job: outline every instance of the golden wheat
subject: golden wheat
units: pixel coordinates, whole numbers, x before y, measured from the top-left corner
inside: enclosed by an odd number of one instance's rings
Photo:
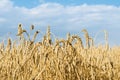
[[[40,31],[35,32],[32,40],[28,40],[23,37],[20,38],[25,41],[16,41],[12,41],[9,37],[8,40],[7,44],[4,44],[4,42],[0,43],[0,79],[3,80],[119,80],[120,78],[120,47],[112,47],[109,49],[105,49],[106,46],[102,45],[98,46],[94,46],[94,42],[92,38],[89,35],[86,29],[82,30],[85,34],[86,42],[86,49],[81,38],[77,35],[71,35],[69,32],[67,35],[67,39],[58,39],[56,38],[55,42],[52,42],[51,36],[50,27],[48,27],[47,32],[43,37],[43,40],[39,42],[35,41],[36,37],[39,32]],[[23,32],[24,32],[29,35],[28,39],[30,39],[30,35],[28,34],[26,30],[22,29],[22,27],[20,23],[18,29],[18,34],[22,35],[24,36]],[[105,40],[107,41],[107,33],[106,36]],[[93,47],[90,47],[92,46],[88,44],[91,43]],[[34,29],[33,27],[32,30]]]

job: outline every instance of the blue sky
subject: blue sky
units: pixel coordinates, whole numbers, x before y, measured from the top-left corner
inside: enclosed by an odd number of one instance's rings
[[[40,4],[45,3],[49,3],[47,2],[52,3],[58,3],[66,6],[67,5],[77,5],[86,4],[84,3],[91,5],[96,5],[100,4],[111,5],[119,6],[120,5],[120,1],[118,0],[10,0],[14,2],[14,5],[19,6],[24,6],[28,8],[32,8],[39,5]]]
[[[118,0],[0,0],[0,40],[6,40],[7,37],[10,36],[12,37],[16,35],[17,31],[18,24],[21,23],[22,23],[23,27],[29,31],[29,28],[31,24],[34,24],[36,28],[36,29],[40,29],[43,32],[45,32],[48,25],[50,25],[52,29],[52,32],[57,36],[65,38],[67,32],[69,32],[75,34],[79,34],[80,37],[83,37],[83,33],[81,33],[81,30],[85,28],[86,29],[87,29],[89,33],[93,38],[97,35],[96,41],[94,42],[99,43],[104,43],[104,30],[108,31],[109,35],[109,41],[110,45],[120,45],[120,38],[117,36],[120,36],[120,1]]]

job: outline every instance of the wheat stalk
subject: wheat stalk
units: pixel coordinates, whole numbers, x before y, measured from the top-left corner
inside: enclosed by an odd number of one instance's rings
[[[22,25],[23,24],[19,24],[18,27],[18,31],[17,36],[21,36],[23,32]]]
[[[80,47],[83,49],[84,48],[83,43],[80,37],[74,35],[73,37],[72,35],[72,40],[71,41],[73,41],[75,39],[77,39],[80,44]]]
[[[36,31],[34,34],[32,41],[34,42],[36,38],[36,37],[40,31]]]
[[[109,47],[108,40],[108,33],[105,29],[104,31],[105,37],[105,45],[106,43],[105,47],[106,45],[106,49],[107,51]]]
[[[51,45],[52,43],[51,37],[50,26],[48,26],[46,34],[47,43]]]
[[[34,25],[31,25],[30,28],[30,30],[34,30]]]
[[[8,50],[6,51],[10,51],[12,43],[11,39],[9,38],[8,37],[7,45],[6,49]]]
[[[89,35],[87,30],[85,29],[83,29],[82,32],[84,32],[85,37],[86,41],[86,47],[89,48],[90,48]]]

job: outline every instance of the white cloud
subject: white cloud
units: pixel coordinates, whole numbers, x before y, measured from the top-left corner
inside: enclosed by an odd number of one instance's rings
[[[45,3],[45,0],[39,0],[40,3]]]
[[[64,6],[60,4],[54,3],[46,3],[40,4],[40,5],[30,9],[23,7],[19,7],[13,6],[13,3],[9,0],[0,0],[0,28],[4,29],[3,26],[4,25],[7,27],[13,27],[17,28],[17,24],[19,23],[23,23],[25,26],[25,27],[31,24],[34,24],[39,27],[39,26],[43,26],[40,29],[44,30],[44,25],[45,26],[50,25],[51,25],[54,31],[56,29],[55,33],[56,32],[58,31],[58,33],[63,34],[60,32],[69,32],[67,31],[76,32],[80,32],[81,29],[86,28],[90,30],[90,31],[94,31],[97,32],[100,29],[107,29],[110,31],[111,31],[110,29],[114,30],[119,29],[120,29],[120,23],[119,25],[120,17],[120,7],[118,7],[110,5],[88,5],[86,4],[74,6]],[[116,36],[116,33],[112,33],[115,34]],[[96,31],[94,30],[98,30]],[[120,35],[120,32],[119,33]]]
[[[7,19],[1,18],[0,19],[0,23],[7,21],[5,20]]]
[[[1,12],[6,11],[7,11],[12,8],[13,4],[14,3],[10,2],[10,0],[0,0],[0,11],[3,11]]]

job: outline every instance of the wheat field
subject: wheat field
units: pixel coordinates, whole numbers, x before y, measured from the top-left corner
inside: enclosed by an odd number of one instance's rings
[[[37,36],[41,31],[35,31],[32,39],[28,32],[24,29],[23,29],[21,24],[19,24],[18,27],[18,32],[16,36],[20,39],[16,40],[13,40],[9,37],[6,45],[3,41],[0,44],[0,80],[120,80],[120,47],[109,47],[109,44],[107,40],[107,34],[105,34],[105,39],[106,43],[103,45],[95,46],[93,38],[89,36],[89,34],[86,29],[81,30],[85,35],[86,44],[84,46],[82,38],[77,35],[71,35],[69,32],[66,39],[59,39],[55,38],[54,42],[51,36],[50,27],[48,27],[46,34],[42,37],[42,41],[35,41],[35,40]],[[30,26],[31,31],[34,31],[34,25]],[[24,36],[27,35],[26,37]]]

